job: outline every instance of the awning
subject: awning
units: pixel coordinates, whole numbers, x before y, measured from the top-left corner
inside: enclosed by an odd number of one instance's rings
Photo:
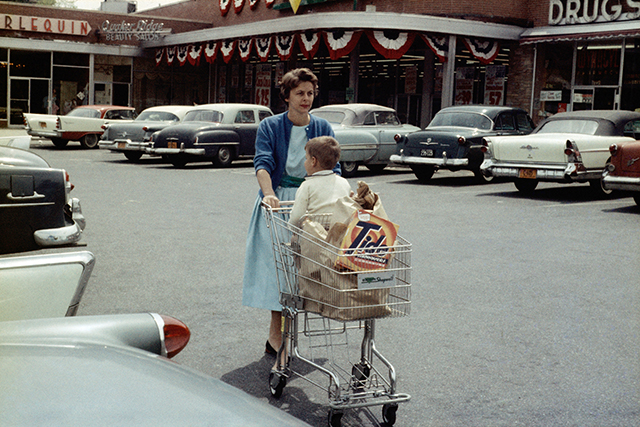
[[[563,41],[620,39],[630,37],[640,37],[640,23],[637,19],[632,21],[621,21],[605,23],[591,24],[538,27],[525,30],[521,35],[520,44],[528,44],[550,42],[559,42]]]

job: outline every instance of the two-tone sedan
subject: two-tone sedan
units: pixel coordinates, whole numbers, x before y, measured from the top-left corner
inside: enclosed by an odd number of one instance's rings
[[[103,126],[104,131],[99,142],[99,147],[107,149],[116,152],[122,152],[129,161],[138,161],[150,146],[151,135],[156,132],[181,121],[189,110],[194,108],[193,106],[175,105],[167,105],[165,106],[157,106],[148,108],[141,112],[133,122],[111,122]]]
[[[341,156],[340,161],[343,177],[349,177],[354,176],[359,166],[363,165],[373,172],[381,172],[390,162],[390,156],[396,152],[395,135],[400,134],[405,134],[421,130],[420,128],[409,124],[402,124],[394,109],[372,104],[357,104],[328,105],[309,111],[314,115],[325,119],[331,123],[337,139],[341,147]]]
[[[437,169],[447,169],[451,171],[470,170],[482,182],[490,181],[492,177],[483,175],[480,170],[484,157],[482,150],[482,138],[495,135],[520,135],[529,134],[534,128],[533,122],[523,109],[501,106],[470,105],[444,108],[438,112],[424,131],[416,132],[406,135],[397,135],[397,154],[391,156],[391,161],[398,164],[410,166],[419,181],[429,181]]]
[[[632,131],[640,126],[640,113],[628,111],[598,110],[559,113],[547,119],[530,135],[510,138],[488,137],[484,141],[485,159],[481,169],[487,176],[504,177],[513,180],[518,191],[528,193],[533,192],[539,181],[549,181],[563,183],[588,182],[596,194],[605,195],[611,192],[602,187],[601,179],[604,170],[611,157],[609,147],[613,144],[620,145],[634,141],[638,134]]]
[[[631,142],[623,144],[612,144],[610,147],[611,158],[603,173],[602,180],[603,187],[607,190],[619,190],[628,191],[632,193],[636,204],[640,206],[640,142]],[[630,129],[629,132],[633,132],[634,139],[640,140],[640,126]],[[640,121],[635,124],[640,125]]]
[[[252,158],[255,154],[255,141],[259,123],[266,118],[273,115],[272,111],[267,107],[253,104],[235,104],[205,104],[194,107],[188,112],[180,123],[166,128],[152,135],[152,147],[148,150],[149,154],[162,156],[170,161],[176,167],[184,167],[188,162],[209,161],[218,166],[228,166],[235,160],[241,158]]]

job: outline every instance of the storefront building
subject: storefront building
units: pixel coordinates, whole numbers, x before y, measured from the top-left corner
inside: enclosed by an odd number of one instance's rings
[[[108,103],[134,105],[138,111],[153,105],[223,102],[245,102],[269,105],[276,113],[286,108],[278,96],[278,81],[287,70],[302,66],[311,68],[320,78],[318,105],[352,102],[374,103],[396,108],[403,121],[425,127],[438,109],[451,105],[478,103],[519,106],[528,110],[536,121],[558,111],[591,108],[618,109],[639,109],[640,73],[640,0],[537,0],[472,2],[462,0],[454,5],[414,0],[397,1],[303,0],[298,4],[274,0],[191,0],[137,14],[126,15],[31,6],[0,2],[8,12],[0,13],[0,126],[20,126],[22,112],[64,112],[80,103]]]

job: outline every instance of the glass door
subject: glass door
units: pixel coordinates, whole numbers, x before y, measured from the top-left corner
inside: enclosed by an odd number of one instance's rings
[[[10,83],[10,110],[9,125],[23,125],[22,113],[38,113],[45,114],[49,113],[56,114],[58,109],[53,106],[57,106],[55,90],[51,101],[49,97],[49,80],[45,79],[23,78],[11,78]]]
[[[574,88],[572,99],[572,111],[587,110],[612,110],[619,109],[616,100],[618,92],[618,86],[597,86],[585,87],[583,86]]]

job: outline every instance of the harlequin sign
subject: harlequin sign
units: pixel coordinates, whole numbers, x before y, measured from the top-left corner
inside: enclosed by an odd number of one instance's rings
[[[383,269],[387,267],[392,255],[393,249],[397,235],[398,225],[380,217],[360,209],[353,214],[341,246],[341,251],[344,255],[339,256],[336,262],[336,266],[355,271],[378,269]]]

